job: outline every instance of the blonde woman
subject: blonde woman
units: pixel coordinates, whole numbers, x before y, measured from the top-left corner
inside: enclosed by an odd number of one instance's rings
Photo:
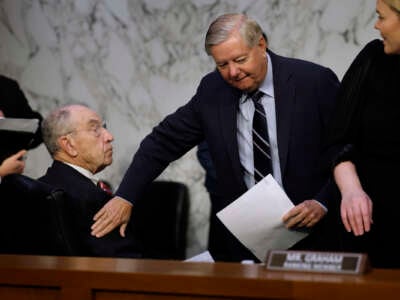
[[[400,77],[400,0],[377,0],[376,9],[378,18],[374,26],[381,34],[382,40],[375,40],[366,45],[356,58],[343,78],[337,110],[333,120],[331,142],[335,144],[342,143],[344,146],[334,162],[334,176],[342,197],[340,208],[342,222],[347,232],[353,236],[352,243],[346,250],[367,252],[374,267],[400,267],[400,249],[397,239],[400,228],[398,217],[400,210],[400,195],[398,187],[400,183],[400,101],[398,88]]]

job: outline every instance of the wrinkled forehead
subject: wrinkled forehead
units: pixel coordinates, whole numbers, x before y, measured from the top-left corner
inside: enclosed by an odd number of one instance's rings
[[[90,109],[86,107],[82,106],[71,107],[71,122],[78,127],[80,126],[85,127],[100,124],[102,123],[102,119],[97,113]]]

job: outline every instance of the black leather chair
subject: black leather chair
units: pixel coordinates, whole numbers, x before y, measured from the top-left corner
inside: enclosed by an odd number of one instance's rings
[[[132,211],[132,224],[136,236],[143,246],[143,257],[155,259],[172,259],[181,260],[186,258],[186,240],[189,205],[189,194],[188,189],[184,184],[171,181],[154,181],[147,190],[144,196],[136,202]]]
[[[80,248],[75,238],[77,235],[74,231],[73,217],[70,213],[69,207],[63,192],[48,185],[23,175],[10,175],[3,178],[0,187],[0,205],[2,213],[0,220],[0,253],[44,255],[75,255],[79,254]]]

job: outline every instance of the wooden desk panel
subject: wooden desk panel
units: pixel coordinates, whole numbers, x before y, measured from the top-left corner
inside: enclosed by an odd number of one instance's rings
[[[123,300],[134,299],[166,300],[181,299],[290,299],[350,299],[354,300],[383,299],[399,299],[400,291],[400,270],[373,270],[363,276],[271,271],[267,271],[261,265],[245,265],[230,263],[191,263],[175,261],[98,258],[0,255],[0,300],[27,299],[34,300],[61,299],[100,300],[119,299]],[[12,296],[18,292],[20,297]],[[27,295],[33,295],[30,299]]]
[[[116,300],[114,299],[123,300],[179,300],[222,300],[237,299],[239,298],[216,297],[212,297],[208,296],[206,297],[186,295],[179,295],[175,294],[167,295],[163,294],[135,293],[128,293],[130,294],[125,293],[103,292],[97,292],[94,298],[97,300]]]
[[[60,289],[44,288],[40,288],[24,287],[20,286],[16,287],[14,286],[0,286],[0,299],[3,300],[57,300],[60,293]]]

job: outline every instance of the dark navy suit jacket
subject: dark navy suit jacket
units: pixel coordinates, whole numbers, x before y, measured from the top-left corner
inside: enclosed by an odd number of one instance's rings
[[[239,157],[237,137],[237,118],[239,99],[242,93],[225,82],[218,72],[214,71],[203,78],[194,96],[189,102],[167,117],[143,140],[128,169],[116,194],[134,203],[141,195],[146,185],[154,179],[173,161],[180,157],[203,140],[207,142],[216,172],[218,181],[212,206],[209,243],[209,249],[215,260],[236,261],[255,258],[222,224],[214,215],[247,191],[243,176],[242,168]],[[326,159],[322,156],[322,141],[327,124],[334,106],[337,91],[339,84],[337,77],[331,70],[309,62],[279,56],[269,51],[273,67],[273,77],[277,122],[277,135],[281,170],[284,190],[295,204],[313,198],[325,203],[330,197],[329,173],[325,174],[320,167]]]
[[[11,118],[16,118],[37,119],[42,120],[42,116],[31,108],[24,94],[16,81],[10,78],[0,75],[0,109],[6,117]],[[0,164],[3,159],[16,152],[23,149],[15,149],[15,146],[7,143],[8,141],[2,141],[2,145],[0,151]],[[42,141],[40,126],[36,132],[32,137],[32,141],[28,148],[31,149],[39,145]]]
[[[126,237],[124,238],[119,235],[119,229],[116,229],[104,237],[100,238],[96,238],[90,234],[91,230],[90,228],[93,223],[93,217],[111,197],[106,193],[95,185],[92,181],[68,165],[58,161],[54,161],[51,167],[49,167],[46,174],[42,177],[39,180],[61,189],[67,193],[76,227],[83,250],[82,256],[122,257],[128,257],[133,258],[140,257],[140,246],[136,241],[129,226],[126,231]]]

